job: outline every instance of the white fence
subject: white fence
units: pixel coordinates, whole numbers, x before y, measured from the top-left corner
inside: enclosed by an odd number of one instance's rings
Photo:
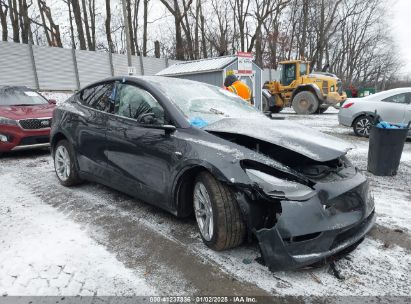
[[[33,45],[0,41],[0,85],[22,85],[41,90],[59,90],[64,91],[68,90],[73,91],[85,86],[93,82],[112,76],[128,75],[127,55],[123,54],[110,54],[106,52],[96,52],[50,47],[44,47]],[[160,58],[132,56],[132,62],[136,70],[136,75],[153,75],[178,61]],[[268,80],[273,80],[278,79],[277,71],[265,68],[262,77],[263,83]]]
[[[110,54],[106,52],[96,52],[50,47],[46,47],[24,44],[0,41],[0,85],[22,85],[42,90],[76,90],[88,84],[101,79],[112,76],[127,75],[128,71],[127,56],[124,54]],[[133,65],[136,69],[136,75],[153,75],[177,61],[160,58],[155,58],[132,56]]]

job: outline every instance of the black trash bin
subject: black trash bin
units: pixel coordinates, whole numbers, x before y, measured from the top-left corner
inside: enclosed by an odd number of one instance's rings
[[[409,129],[409,125],[405,128],[392,129],[390,128],[385,129],[376,126],[372,126],[370,131],[369,140],[368,162],[368,166],[367,170],[377,176],[391,176],[396,175],[399,165],[404,145]]]

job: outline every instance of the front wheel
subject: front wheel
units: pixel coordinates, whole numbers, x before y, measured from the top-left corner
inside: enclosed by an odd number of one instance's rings
[[[216,180],[209,172],[202,172],[196,178],[193,195],[194,210],[197,223],[203,242],[212,249],[219,251],[239,246],[244,240],[246,229],[245,223],[242,218],[238,204],[231,190],[225,185]]]
[[[369,117],[367,116],[361,116],[357,118],[356,118],[353,123],[353,128],[355,135],[362,137],[368,137],[369,135],[370,129],[372,125],[372,123]]]
[[[315,113],[318,109],[319,105],[319,102],[316,96],[312,93],[308,91],[303,91],[296,94],[292,101],[292,106],[294,110],[297,114],[311,114]]]
[[[77,184],[81,182],[81,179],[79,177],[74,150],[70,144],[67,140],[60,140],[56,145],[54,151],[54,161],[55,171],[58,178],[61,184],[65,186],[72,186]]]

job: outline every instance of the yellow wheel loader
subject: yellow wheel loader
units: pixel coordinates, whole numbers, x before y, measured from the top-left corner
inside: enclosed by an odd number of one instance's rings
[[[308,61],[297,60],[283,61],[279,63],[280,81],[272,81],[264,83],[263,92],[263,112],[279,113],[285,107],[293,106],[294,111],[298,114],[305,114],[322,113],[326,111],[328,107],[332,106],[336,107],[340,103],[345,101],[347,96],[342,87],[342,82],[336,75],[325,72],[314,72],[310,73],[310,65]]]

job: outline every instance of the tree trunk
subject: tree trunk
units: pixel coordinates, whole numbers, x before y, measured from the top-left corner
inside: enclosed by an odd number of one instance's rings
[[[259,64],[259,67],[263,68],[263,63],[262,44],[262,32],[260,27],[256,36],[255,51],[255,61],[258,66]]]
[[[96,28],[95,24],[96,16],[95,4],[95,0],[89,0],[89,4],[90,20],[91,39],[92,46],[92,50],[95,50],[96,48]]]
[[[182,32],[180,22],[176,19],[175,18],[175,22],[176,48],[176,59],[179,60],[183,60],[185,59],[184,52],[184,45],[182,36]]]
[[[201,30],[202,50],[202,54],[203,58],[207,58],[207,47],[206,40],[205,23],[205,18],[203,15],[202,10],[200,7],[201,11],[200,15],[201,25]]]
[[[86,0],[82,0],[83,17],[85,29],[87,42],[88,48],[89,50],[93,50],[92,40],[91,39],[89,22],[88,18]]]
[[[147,41],[148,37],[147,36],[148,18],[148,6],[149,0],[144,0],[143,3],[143,15],[144,13],[143,20],[143,56],[146,57],[147,55]],[[157,40],[155,43],[158,42]],[[159,58],[158,56],[157,58]]]
[[[73,19],[72,15],[72,11],[70,3],[70,1],[71,0],[67,1],[69,12],[69,18],[70,28],[71,40],[72,48],[75,49],[76,47],[76,45],[74,37],[74,32],[73,23],[72,19]]]
[[[155,55],[156,58],[160,58],[160,43],[157,39],[154,43]]]
[[[82,50],[86,50],[86,43],[84,35],[84,31],[82,21],[80,5],[78,0],[69,0],[71,1],[74,17],[77,29],[78,37],[80,45],[80,49]]]
[[[9,10],[10,14],[9,15],[11,23],[13,35],[13,42],[17,42],[18,43],[20,42],[19,29],[19,21],[18,12],[17,1],[15,0],[10,0],[8,1],[9,5]]]
[[[19,0],[19,11],[20,25],[21,33],[22,43],[28,44],[29,40],[30,22],[28,14],[28,8],[27,1],[25,0]]]
[[[307,40],[307,35],[308,15],[308,8],[309,10],[308,4],[309,0],[303,0],[302,15],[303,20],[302,29],[301,28],[302,34],[300,44],[299,53],[300,59],[305,59],[305,51]]]
[[[7,41],[8,39],[8,31],[7,18],[8,8],[5,4],[4,7],[4,11],[3,8],[3,4],[4,3],[0,2],[0,22],[2,29],[2,41]]]
[[[106,0],[105,3],[106,8],[106,12],[105,29],[108,46],[109,52],[113,53],[114,51],[113,43],[111,35],[111,13],[110,0]]]
[[[135,47],[135,38],[133,28],[132,20],[131,15],[132,17],[131,10],[131,0],[125,0],[126,2],[126,8],[128,21],[128,29],[124,29],[129,31],[130,41],[131,56],[136,54]]]

